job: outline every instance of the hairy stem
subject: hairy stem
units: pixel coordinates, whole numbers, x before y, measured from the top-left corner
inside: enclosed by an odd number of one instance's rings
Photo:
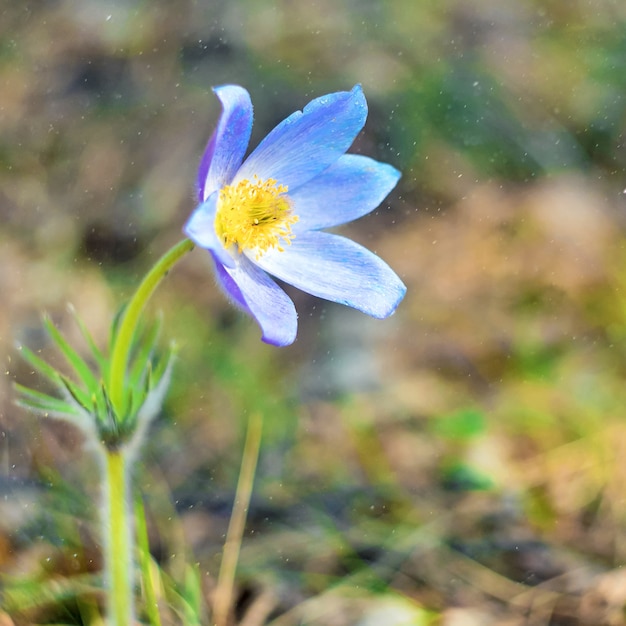
[[[134,536],[130,492],[128,459],[124,448],[114,449],[104,448],[104,483],[103,529],[104,537],[104,566],[108,605],[107,618],[109,626],[128,626],[134,624]]]
[[[177,244],[162,256],[144,278],[125,309],[114,340],[111,357],[108,386],[111,402],[118,420],[124,421],[125,417],[127,398],[124,385],[129,356],[135,333],[141,314],[146,303],[160,282],[180,258],[195,247],[191,240],[185,239]]]

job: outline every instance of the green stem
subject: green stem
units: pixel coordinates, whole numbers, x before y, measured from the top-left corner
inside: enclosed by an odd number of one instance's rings
[[[174,246],[160,258],[140,284],[126,308],[116,333],[112,350],[108,383],[110,398],[118,420],[124,421],[126,408],[125,381],[129,355],[135,333],[141,314],[146,303],[160,282],[180,258],[193,249],[194,245],[190,240],[185,239]]]
[[[134,537],[130,504],[129,481],[126,451],[124,447],[116,449],[104,448],[105,460],[104,487],[105,506],[103,507],[104,557],[104,567],[107,590],[107,623],[111,626],[126,626],[134,624]]]

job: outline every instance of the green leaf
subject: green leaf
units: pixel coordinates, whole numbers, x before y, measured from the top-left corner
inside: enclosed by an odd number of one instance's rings
[[[128,304],[129,303],[125,302],[119,308],[115,314],[112,322],[109,334],[108,343],[108,351],[110,355],[112,352],[120,325]]]
[[[15,382],[14,387],[20,397],[18,402],[25,407],[40,412],[47,412],[58,415],[64,414],[77,417],[81,416],[79,409],[74,405],[63,400],[24,386]]]
[[[129,403],[130,407],[129,415],[132,422],[134,425],[136,422],[137,413],[145,401],[147,396],[147,390],[140,388],[142,387],[137,386],[128,390]]]
[[[160,384],[161,380],[168,370],[172,361],[176,356],[178,349],[177,345],[175,343],[171,343],[169,348],[165,354],[161,357],[153,368],[152,375],[152,381],[151,388],[157,387]]]
[[[108,362],[96,344],[83,321],[78,315],[73,306],[70,305],[68,308],[81,332],[82,335],[90,350],[92,356],[98,365],[103,377],[106,379],[107,375]]]
[[[111,443],[120,443],[122,438],[121,424],[116,416],[105,385],[102,381],[97,394],[94,397],[97,425],[99,435],[103,441]]]
[[[127,381],[127,403],[129,408],[128,413],[131,419],[135,418],[153,390],[157,388],[162,382],[164,377],[168,374],[170,364],[174,351],[173,346],[163,355],[155,360],[154,355],[161,328],[161,319],[148,328],[137,342],[137,353],[133,358]]]
[[[162,326],[162,317],[160,317],[152,324],[148,328],[139,338],[136,343],[136,353],[132,358],[129,376],[133,386],[142,379],[147,365],[154,354]]]
[[[68,362],[72,367],[81,381],[91,394],[95,393],[98,388],[98,382],[92,370],[78,354],[69,344],[52,322],[48,316],[44,316],[44,324],[51,337]]]
[[[81,388],[69,378],[59,375],[61,384],[61,388],[68,392],[72,398],[86,410],[93,414],[95,409],[94,398],[94,394],[91,394],[87,391]]]
[[[114,420],[110,403],[103,383],[101,383],[98,390],[93,397],[96,418],[99,424],[105,427],[105,429],[109,431],[113,428]]]
[[[55,368],[54,368],[42,359],[33,353],[31,350],[24,346],[19,346],[18,349],[21,355],[33,368],[33,369],[41,374],[53,383],[58,386],[60,385],[60,375]]]

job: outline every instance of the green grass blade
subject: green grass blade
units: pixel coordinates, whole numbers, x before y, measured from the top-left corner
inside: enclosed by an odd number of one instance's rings
[[[155,566],[152,559],[149,546],[148,534],[144,507],[140,495],[135,500],[135,517],[137,540],[138,556],[145,598],[145,607],[150,626],[161,626],[160,615],[158,609],[158,602],[154,584],[154,580],[153,570]]]
[[[183,607],[184,615],[184,622],[185,626],[200,626],[202,615],[202,600],[203,596],[201,582],[201,577],[198,565],[188,564],[185,573],[184,587],[182,591],[181,596],[184,601]]]
[[[56,577],[45,580],[36,579],[9,581],[4,587],[2,599],[2,608],[10,613],[18,613],[37,609],[48,606],[58,606],[79,596],[90,595],[96,598],[101,592],[101,584],[98,577],[93,574],[83,574],[65,578]]]

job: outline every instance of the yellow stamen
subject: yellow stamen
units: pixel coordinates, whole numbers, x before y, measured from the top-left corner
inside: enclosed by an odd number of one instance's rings
[[[293,214],[289,200],[286,194],[288,188],[273,179],[261,180],[255,176],[252,182],[246,179],[236,184],[223,187],[220,192],[215,222],[215,230],[226,248],[236,244],[240,253],[246,250],[255,250],[257,259],[271,247],[283,251],[282,243],[290,244],[294,236],[290,226],[298,221],[298,217]]]

